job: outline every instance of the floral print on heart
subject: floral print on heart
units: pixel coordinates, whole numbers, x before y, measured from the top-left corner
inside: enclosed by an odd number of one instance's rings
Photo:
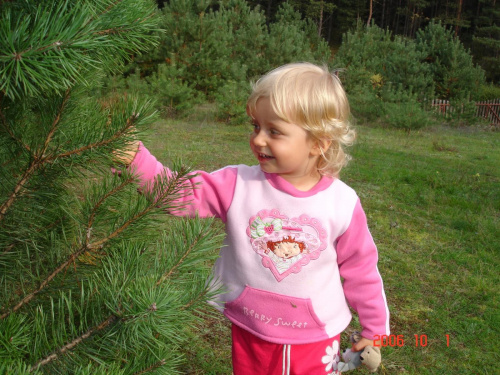
[[[254,251],[262,257],[262,264],[272,272],[278,282],[282,280],[292,273],[297,273],[312,260],[319,258],[321,251],[326,248],[326,232],[317,219],[304,215],[291,219],[276,210],[262,210],[257,215],[250,218],[246,233],[250,238],[250,242]]]

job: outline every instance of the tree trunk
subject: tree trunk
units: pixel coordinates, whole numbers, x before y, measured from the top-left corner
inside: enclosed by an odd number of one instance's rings
[[[399,34],[400,18],[401,0],[398,0],[398,7],[396,11],[396,24],[394,30],[395,28],[395,34]]]
[[[323,11],[324,3],[325,2],[321,1],[320,15],[318,29],[318,37],[321,37],[322,30],[323,16]]]
[[[270,23],[271,15],[272,6],[273,0],[268,0],[268,2],[266,14],[266,22],[269,23]]]
[[[331,36],[333,25],[333,10],[329,18],[328,24],[328,28],[327,41],[329,45],[331,41]]]
[[[386,2],[386,0],[383,0],[382,8],[381,21],[381,28],[384,28],[385,24],[384,26],[385,18],[385,12],[386,6],[385,8]]]
[[[369,14],[367,22],[367,26],[370,26],[373,10],[373,0],[370,0],[369,10]]]
[[[457,38],[460,27],[459,25],[460,23],[462,10],[463,0],[458,0],[457,20],[456,23],[457,21],[455,28],[455,38],[456,36]]]

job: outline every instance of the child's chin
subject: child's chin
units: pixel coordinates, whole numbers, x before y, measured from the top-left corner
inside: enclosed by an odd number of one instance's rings
[[[260,166],[262,171],[268,173],[278,173],[272,167],[265,163],[259,163]]]

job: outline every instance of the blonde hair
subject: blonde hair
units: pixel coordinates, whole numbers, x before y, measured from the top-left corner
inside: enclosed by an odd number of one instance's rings
[[[352,144],[355,138],[355,133],[349,124],[350,110],[346,94],[338,77],[334,74],[330,73],[327,67],[322,67],[309,63],[291,63],[271,71],[259,79],[253,86],[253,90],[247,101],[247,110],[250,114],[256,111],[257,101],[261,98],[269,98],[274,112],[284,121],[298,125],[305,129],[318,142],[321,152],[317,167],[319,172],[324,175],[337,176],[350,159],[349,155],[345,153],[344,148]],[[321,147],[321,141],[331,141],[331,144],[325,152]]]

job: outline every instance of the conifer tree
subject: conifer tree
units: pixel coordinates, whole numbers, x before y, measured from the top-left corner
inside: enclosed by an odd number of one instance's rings
[[[441,24],[433,21],[428,25],[417,32],[416,44],[419,51],[423,52],[425,57],[423,62],[429,66],[432,78],[436,85],[436,95],[440,98],[448,100],[461,99],[474,96],[479,90],[479,88],[485,81],[484,71],[478,66],[473,63],[472,56],[469,50],[466,49],[459,39],[454,36],[452,29],[447,28]]]
[[[160,176],[150,190],[137,194],[136,178],[124,168],[119,175],[110,172],[113,152],[122,149],[154,119],[153,103],[129,96],[100,98],[95,96],[100,77],[112,71],[118,71],[129,57],[154,45],[158,22],[155,4],[148,0],[21,0],[0,3],[0,374],[176,374],[183,360],[178,350],[186,343],[189,326],[196,322],[213,292],[208,290],[206,260],[210,260],[219,244],[219,237],[211,222],[194,219],[165,218],[164,210],[181,210],[177,198],[186,193],[184,186],[190,176],[188,168],[178,166],[172,176]]]
[[[476,27],[472,46],[475,59],[486,72],[488,80],[498,85],[500,82],[500,73],[498,67],[500,63],[500,10],[496,1],[484,1],[484,5],[476,20]]]

